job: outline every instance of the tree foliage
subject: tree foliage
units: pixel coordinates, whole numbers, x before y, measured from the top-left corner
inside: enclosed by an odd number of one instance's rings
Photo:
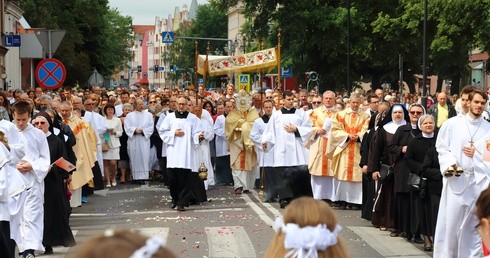
[[[304,72],[312,70],[318,72],[324,89],[345,87],[347,75],[347,0],[326,0],[306,1],[284,0],[243,0],[245,7],[245,15],[254,21],[252,32],[255,38],[267,38],[276,45],[277,41],[277,29],[281,28],[282,59],[292,63],[296,75],[302,79]],[[350,33],[351,75],[353,80],[370,79],[375,87],[386,81],[396,85],[398,78],[398,59],[400,54],[404,57],[405,81],[414,82],[413,73],[421,73],[422,67],[423,0],[375,0],[371,1],[351,0],[351,28]],[[454,86],[467,71],[468,55],[469,51],[477,47],[488,52],[490,48],[490,0],[465,1],[461,0],[429,0],[428,39],[430,73],[439,75],[440,79],[452,79]],[[236,0],[222,0],[219,7],[225,9],[235,4]]]
[[[225,11],[219,9],[215,1],[210,1],[210,3],[201,5],[198,6],[197,14],[195,20],[182,24],[179,29],[175,33],[177,37],[172,47],[171,56],[170,58],[171,62],[181,69],[189,71],[195,67],[195,40],[185,39],[178,39],[179,36],[202,38],[212,38],[227,39],[227,23],[228,19]],[[216,55],[218,51],[223,53],[227,41],[199,40],[198,38],[198,53],[205,56],[209,41],[209,55]]]
[[[67,70],[66,86],[86,82],[94,68],[104,75],[109,76],[116,72],[126,64],[130,57],[128,42],[130,42],[132,17],[123,16],[115,9],[110,9],[107,0],[21,0],[21,6],[25,12],[24,16],[31,26],[35,28],[56,29],[64,29],[66,33],[54,57],[63,62]]]

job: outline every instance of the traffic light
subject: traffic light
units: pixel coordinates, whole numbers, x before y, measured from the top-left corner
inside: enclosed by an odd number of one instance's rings
[[[139,73],[142,72],[142,67],[143,66],[139,65],[137,66],[137,70]]]
[[[154,66],[154,71],[157,72],[158,72],[159,68],[159,66],[157,65]]]
[[[170,65],[170,71],[173,72],[174,72],[174,66],[172,65]]]

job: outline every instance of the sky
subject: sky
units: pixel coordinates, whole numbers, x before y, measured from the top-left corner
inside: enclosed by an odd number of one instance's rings
[[[175,7],[179,7],[181,11],[183,4],[187,4],[189,10],[192,0],[109,0],[109,6],[112,8],[117,8],[121,14],[126,15],[133,17],[133,25],[153,25],[156,16],[162,18],[167,17],[174,14]],[[204,4],[208,2],[207,0],[197,0],[198,4]]]

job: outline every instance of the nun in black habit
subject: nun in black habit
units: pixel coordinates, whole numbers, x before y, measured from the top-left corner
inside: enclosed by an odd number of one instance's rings
[[[69,224],[70,206],[66,191],[65,181],[69,176],[68,172],[53,164],[44,180],[45,185],[44,200],[44,223],[43,244],[46,250],[45,253],[49,254],[53,252],[52,246],[59,246],[70,247],[75,245],[76,243]],[[53,124],[51,118],[48,113],[41,111],[36,116],[33,121],[35,127],[43,131],[46,135],[50,151],[50,159],[52,163],[62,157],[67,158],[63,142],[53,132]]]

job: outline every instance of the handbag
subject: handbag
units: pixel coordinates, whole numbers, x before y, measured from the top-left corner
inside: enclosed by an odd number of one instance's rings
[[[102,152],[106,152],[109,151],[109,146],[108,142],[103,141],[102,144]]]
[[[380,172],[380,176],[378,180],[378,181],[382,183],[386,182],[389,177],[390,177],[393,172],[393,166],[392,166],[385,164],[381,163],[380,165],[380,169],[379,174]]]
[[[411,189],[418,191],[420,191],[421,177],[413,173],[409,173],[407,184],[411,187]]]
[[[105,152],[109,151],[109,147],[110,148],[108,143],[109,139],[109,134],[107,133],[105,133],[103,142],[102,143],[102,152]]]

